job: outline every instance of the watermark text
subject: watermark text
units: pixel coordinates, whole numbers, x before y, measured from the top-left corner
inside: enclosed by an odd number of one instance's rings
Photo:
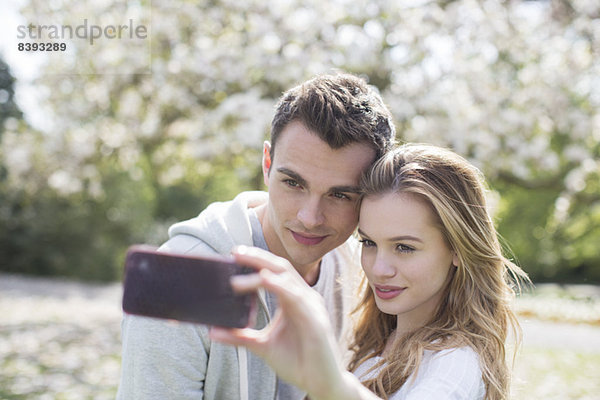
[[[94,41],[104,38],[109,39],[146,39],[148,36],[148,31],[146,25],[134,25],[133,20],[129,19],[128,24],[102,26],[94,24],[88,24],[88,20],[84,19],[83,23],[74,27],[71,25],[37,25],[33,24],[17,26],[17,39],[49,40],[72,40],[76,38],[89,40],[90,45],[94,45]]]

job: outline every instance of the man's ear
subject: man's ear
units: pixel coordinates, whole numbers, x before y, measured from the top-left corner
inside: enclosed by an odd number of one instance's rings
[[[271,149],[271,144],[267,141],[265,141],[263,147],[262,167],[264,183],[268,188],[268,180],[271,167],[271,157],[270,153]]]

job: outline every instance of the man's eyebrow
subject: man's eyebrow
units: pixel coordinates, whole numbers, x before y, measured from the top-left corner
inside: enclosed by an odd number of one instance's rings
[[[284,167],[279,167],[278,169],[277,167],[277,172],[284,174],[295,180],[296,182],[302,186],[307,187],[307,183],[305,179],[300,175],[294,171]]]
[[[277,172],[284,174],[293,179],[299,184],[304,187],[309,188],[308,183],[301,175],[294,171],[284,167],[277,168]],[[352,186],[347,185],[343,186],[335,186],[330,188],[328,192],[335,193],[349,193],[360,194],[361,190],[359,186]]]
[[[360,194],[362,189],[358,186],[335,186],[330,189],[330,192],[343,193],[351,193]]]

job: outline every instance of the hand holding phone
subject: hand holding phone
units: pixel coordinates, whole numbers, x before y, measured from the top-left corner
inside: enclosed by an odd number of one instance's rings
[[[254,293],[241,295],[234,293],[230,283],[230,278],[235,275],[253,272],[252,269],[239,265],[227,258],[218,256],[202,257],[159,252],[148,246],[135,245],[129,249],[126,257],[123,299],[123,309],[126,313],[159,318],[226,327],[244,328],[249,325],[256,305]]]

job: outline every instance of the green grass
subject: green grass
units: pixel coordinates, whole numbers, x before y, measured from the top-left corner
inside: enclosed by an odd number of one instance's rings
[[[561,349],[551,349],[531,347],[524,347],[517,358],[513,378],[513,400],[522,400],[540,399],[549,400],[600,400],[600,348],[591,353],[586,353]]]
[[[512,390],[514,400],[542,399],[547,400],[600,400],[600,349],[591,344],[589,350],[584,350],[587,343],[566,343],[562,346],[543,347],[530,341],[520,349],[515,363]],[[521,321],[532,320],[569,324],[573,330],[579,327],[589,327],[591,331],[600,335],[600,287],[589,285],[567,285],[546,284],[537,286],[533,292],[527,293],[518,298],[514,306]],[[549,325],[548,336],[553,336],[552,325]]]

